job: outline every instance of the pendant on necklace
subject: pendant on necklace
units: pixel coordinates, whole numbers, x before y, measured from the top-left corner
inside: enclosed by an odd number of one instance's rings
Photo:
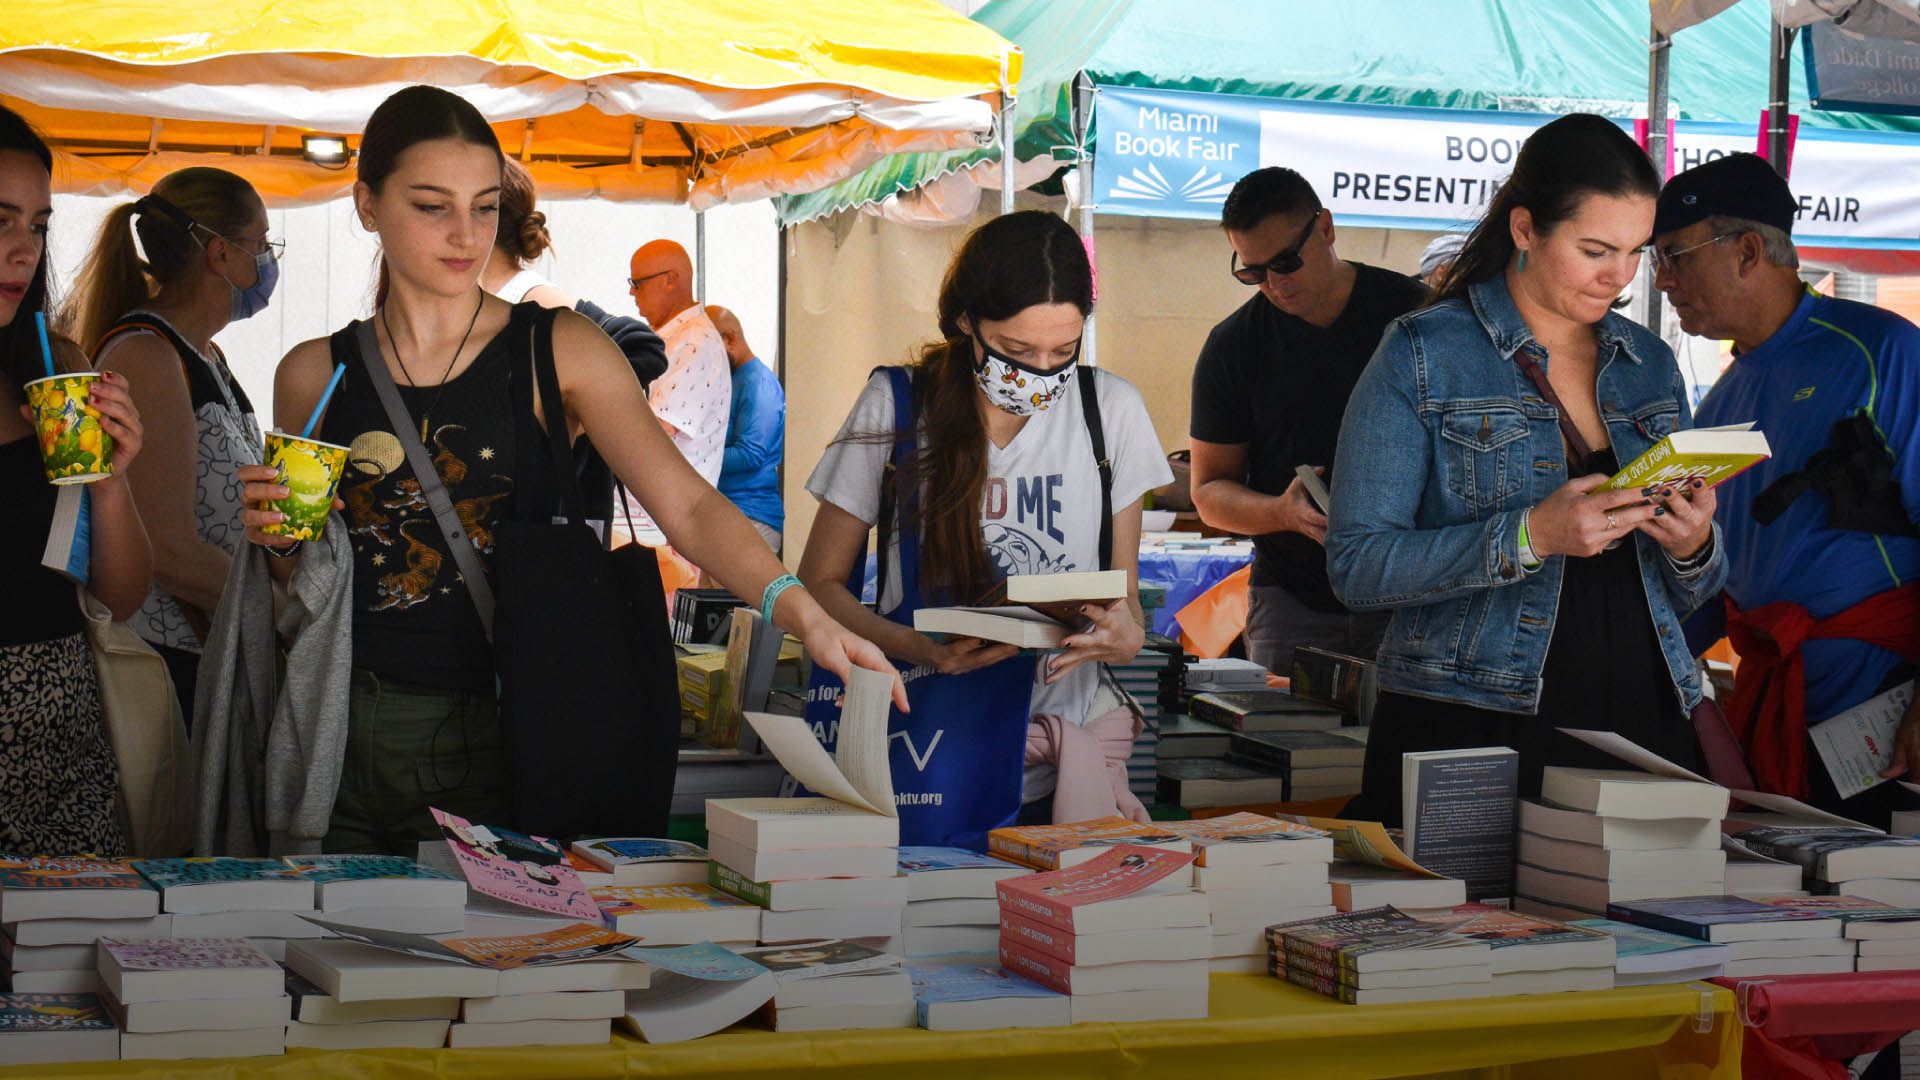
[[[428,415],[424,413],[421,418],[420,439],[423,445],[428,441]]]

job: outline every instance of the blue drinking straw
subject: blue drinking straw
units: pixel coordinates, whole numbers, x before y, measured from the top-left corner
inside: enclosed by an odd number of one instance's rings
[[[43,356],[47,377],[52,377],[56,375],[53,356],[50,344],[44,311],[35,311],[34,317]]]
[[[314,429],[343,377],[345,369],[345,364],[337,364],[325,389],[303,429],[301,438],[310,438]]]

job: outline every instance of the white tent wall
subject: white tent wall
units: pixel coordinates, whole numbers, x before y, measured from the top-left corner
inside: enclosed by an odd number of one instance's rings
[[[269,211],[269,234],[288,240],[279,282],[271,306],[253,318],[232,324],[216,338],[265,425],[270,427],[273,371],[281,358],[296,343],[327,334],[370,310],[377,244],[355,221],[350,200],[340,199],[318,206]],[[618,314],[635,314],[625,283],[630,255],[637,246],[658,236],[675,240],[693,252],[694,215],[687,207],[587,200],[541,201],[556,248],[535,267],[567,290]],[[706,212],[708,302],[725,305],[739,314],[749,342],[770,366],[778,366],[778,229],[771,202],[719,206]],[[67,295],[108,211],[121,200],[78,196],[56,196],[51,249],[52,266],[63,296]]]
[[[788,413],[785,481],[787,562],[796,565],[817,504],[803,486],[873,367],[909,360],[916,346],[937,336],[935,307],[942,274],[965,235],[965,228],[907,228],[852,211],[799,225],[788,231],[787,368]],[[1254,294],[1227,274],[1228,247],[1219,227],[1211,222],[1101,215],[1096,224],[1098,363],[1131,381],[1142,391],[1162,447],[1170,451],[1187,447],[1192,367],[1211,327]],[[1343,257],[1412,273],[1431,233],[1337,226],[1336,247]],[[1043,203],[1022,194],[1021,208]]]

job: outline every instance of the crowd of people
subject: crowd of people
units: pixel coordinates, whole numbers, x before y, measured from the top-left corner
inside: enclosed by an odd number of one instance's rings
[[[280,254],[258,193],[222,169],[185,168],[110,214],[69,297],[48,295],[51,155],[20,118],[0,110],[0,395],[0,485],[20,512],[1,533],[0,694],[0,851],[121,852],[128,846],[81,613],[67,580],[41,564],[58,492],[44,477],[23,390],[44,368],[104,371],[90,404],[115,441],[113,474],[91,484],[91,593],[165,658],[183,710],[201,726],[232,697],[235,663],[285,647],[281,687],[338,734],[338,758],[320,765],[327,851],[405,851],[438,833],[430,805],[478,822],[513,820],[488,603],[463,570],[476,556],[496,590],[493,535],[504,522],[551,519],[562,495],[544,457],[570,456],[593,517],[611,533],[659,537],[803,644],[823,675],[866,667],[894,675],[895,722],[973,710],[947,750],[958,770],[900,782],[965,784],[968,799],[902,799],[903,843],[977,833],[1004,823],[1144,813],[1111,751],[1139,735],[1139,714],[1102,668],[1134,658],[1146,634],[1137,598],[1084,606],[1081,626],[1045,657],[973,638],[938,639],[912,629],[917,608],[972,601],[1008,575],[1120,569],[1135,581],[1144,499],[1172,477],[1140,393],[1122,377],[1078,363],[1095,290],[1085,245],[1059,216],[1029,210],[972,231],[946,270],[933,337],[907,365],[875,369],[805,485],[820,505],[792,575],[782,566],[784,391],[731,312],[697,297],[688,253],[667,239],[641,245],[629,262],[634,315],[608,314],[533,269],[553,246],[532,182],[470,103],[417,85],[377,108],[358,147],[354,219],[381,242],[378,292],[369,317],[289,351],[275,375],[272,422],[348,450],[333,530],[306,542],[275,533],[287,478],[264,460],[260,421],[212,339],[273,301]],[[1207,525],[1255,538],[1246,644],[1251,659],[1279,672],[1309,643],[1374,660],[1381,684],[1355,816],[1397,823],[1402,752],[1500,744],[1520,751],[1522,793],[1537,794],[1541,768],[1592,754],[1556,728],[1614,730],[1680,764],[1696,765],[1707,710],[1698,653],[1725,632],[1744,658],[1725,718],[1767,787],[1884,826],[1901,788],[1839,800],[1808,747],[1808,728],[1913,675],[1920,648],[1919,330],[1894,314],[1806,289],[1791,238],[1796,203],[1784,180],[1752,154],[1720,157],[1663,183],[1644,153],[1612,120],[1571,114],[1535,132],[1478,224],[1434,249],[1418,278],[1340,258],[1335,218],[1298,172],[1267,166],[1238,180],[1221,213],[1232,279],[1258,290],[1210,333],[1192,369],[1193,500]],[[1737,360],[1699,409],[1700,423],[1757,422],[1775,456],[1717,489],[1695,483],[1599,491],[1618,468],[1697,418],[1669,347],[1616,309],[1645,257],[1686,331],[1733,340]],[[1920,762],[1920,720],[1908,713],[1890,774]],[[878,590],[863,604],[865,553],[878,532]],[[58,331],[45,359],[32,317],[44,311]],[[1332,491],[1324,511],[1309,495],[1304,466]]]

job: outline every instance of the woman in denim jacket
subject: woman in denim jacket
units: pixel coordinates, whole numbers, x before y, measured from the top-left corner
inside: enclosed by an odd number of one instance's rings
[[[1653,220],[1658,178],[1643,152],[1612,121],[1581,113],[1556,120],[1535,133],[1429,306],[1391,324],[1348,404],[1336,457],[1327,550],[1332,588],[1355,610],[1391,609],[1394,615],[1378,657],[1380,688],[1356,816],[1395,822],[1400,819],[1400,757],[1408,751],[1507,745],[1519,751],[1521,794],[1537,796],[1543,764],[1618,764],[1553,730],[1561,727],[1612,730],[1683,765],[1699,757],[1687,713],[1701,697],[1700,680],[1680,629],[1681,618],[1720,589],[1726,569],[1712,522],[1711,488],[1596,491],[1612,473],[1691,419],[1673,354],[1655,335],[1610,310],[1634,275]]]

